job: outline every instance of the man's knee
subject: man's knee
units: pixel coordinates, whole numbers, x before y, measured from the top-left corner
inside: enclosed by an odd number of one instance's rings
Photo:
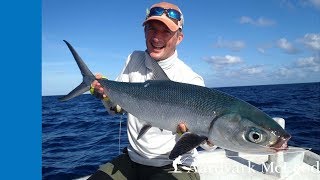
[[[110,180],[112,179],[109,175],[102,171],[99,170],[97,171],[86,180]]]
[[[97,172],[90,177],[90,178],[93,177],[89,180],[100,179],[97,177],[100,177],[102,179],[130,179],[129,177],[133,176],[132,166],[132,162],[128,155],[126,154],[122,154],[114,159],[110,162],[107,163],[100,166]]]
[[[101,171],[105,173],[105,174],[109,176],[113,179],[119,179],[119,180],[123,179],[127,179],[125,174],[122,173],[124,173],[126,168],[125,168],[122,166],[118,164],[116,165],[110,163],[106,163],[108,164],[105,164],[101,166],[100,165],[99,171]]]

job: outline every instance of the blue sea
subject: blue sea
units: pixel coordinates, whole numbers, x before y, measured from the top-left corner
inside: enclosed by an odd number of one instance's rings
[[[119,151],[123,149],[128,143],[126,131],[126,115],[122,115],[110,116],[105,110],[101,102],[89,94],[85,94],[66,102],[57,101],[59,96],[42,96],[42,175],[43,179],[72,179],[82,177],[93,173],[98,169],[99,165],[104,164],[119,154]],[[304,83],[302,84],[270,85],[217,88],[217,89],[244,100],[261,109],[272,117],[283,117],[286,121],[285,128],[292,136],[288,145],[309,148],[316,153],[320,155],[320,83]]]

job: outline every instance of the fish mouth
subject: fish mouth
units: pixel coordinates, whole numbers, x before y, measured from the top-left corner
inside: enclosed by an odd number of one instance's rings
[[[291,137],[292,136],[288,134],[284,134],[286,135],[280,137],[276,143],[269,147],[272,149],[276,151],[277,152],[281,151],[288,150],[288,141]]]

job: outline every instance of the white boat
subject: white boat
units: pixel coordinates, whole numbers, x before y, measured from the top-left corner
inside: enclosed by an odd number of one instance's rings
[[[199,151],[195,162],[191,163],[191,167],[195,166],[197,171],[200,175],[201,180],[210,180],[215,179],[224,180],[233,179],[242,180],[252,179],[275,180],[279,179],[294,180],[308,179],[313,180],[320,180],[320,171],[319,167],[320,157],[319,155],[303,148],[289,146],[289,151],[285,152],[279,152],[273,155],[257,155],[234,152],[218,148],[210,151]],[[284,119],[280,118],[274,118],[278,123],[284,127]],[[76,180],[86,180],[91,176],[85,176]],[[178,171],[171,173],[180,173]]]

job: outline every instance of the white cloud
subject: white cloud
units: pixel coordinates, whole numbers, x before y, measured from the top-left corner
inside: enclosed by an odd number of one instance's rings
[[[261,17],[256,21],[256,23],[257,25],[262,26],[270,26],[275,24],[275,21]]]
[[[295,7],[295,6],[294,2],[291,2],[291,0],[282,0],[280,1],[281,5],[282,5],[290,9],[294,9]]]
[[[267,53],[266,52],[264,48],[257,48],[258,52],[259,52],[263,54]]]
[[[241,78],[256,76],[254,77],[263,75],[264,71],[264,67],[260,65],[256,65],[252,66],[244,66],[239,68],[233,69],[229,69],[229,71],[226,71],[225,74],[226,76],[231,77],[239,77],[237,78],[243,77]]]
[[[242,72],[246,74],[251,75],[261,74],[263,72],[263,68],[258,66],[254,67],[246,67],[242,69]]]
[[[320,0],[297,0],[299,1],[295,0],[282,0],[281,3],[283,5],[284,5],[290,9],[294,9],[300,7],[312,7],[316,9],[320,10]]]
[[[305,58],[299,58],[296,62],[296,66],[299,68],[306,68],[308,70],[316,72],[320,72],[320,58],[318,57],[307,57]]]
[[[251,18],[246,16],[242,16],[240,19],[240,23],[243,24],[252,24],[254,22]]]
[[[298,53],[298,49],[293,46],[292,43],[288,42],[288,40],[284,38],[279,39],[276,43],[276,45],[286,53],[291,54],[293,54]]]
[[[302,37],[301,42],[309,48],[313,50],[320,51],[320,33],[316,34],[317,33],[308,33],[306,34],[305,34],[303,38]]]
[[[240,24],[249,24],[259,26],[271,26],[275,24],[276,24],[276,22],[272,20],[262,17],[259,18],[255,20],[250,17],[246,16],[242,16],[239,21]]]
[[[219,38],[215,44],[214,47],[221,48],[225,48],[229,49],[233,51],[239,51],[244,48],[245,48],[245,42],[239,40],[233,41],[224,40],[221,38]]]
[[[288,77],[292,75],[293,74],[294,74],[292,69],[290,69],[286,67],[281,67],[277,70],[279,71],[275,73],[279,75],[282,77]]]
[[[257,46],[257,51],[261,53],[262,54],[267,54],[268,50],[274,47],[274,43],[272,42],[266,42]]]
[[[307,0],[307,3],[311,6],[317,8],[315,9],[320,9],[320,0]]]
[[[318,82],[320,75],[320,56],[306,57],[297,59],[297,60],[281,66],[275,65],[247,65],[243,62],[237,63],[225,57],[214,57],[214,56],[206,61],[213,65],[214,65],[215,71],[213,71],[214,75],[210,75],[212,80],[213,81],[206,84],[213,86],[230,86],[231,83],[234,86],[250,85],[282,83],[314,82]],[[222,62],[224,62],[224,66],[222,66]],[[224,80],[228,79],[228,81]]]
[[[213,56],[209,58],[205,58],[205,61],[212,65],[212,66],[216,68],[220,68],[226,66],[234,65],[237,64],[242,63],[242,62],[241,58],[236,56],[227,55],[223,57],[219,56]]]
[[[319,77],[320,73],[320,58],[316,56],[312,56],[314,57],[310,57],[300,58],[295,61],[291,63],[278,68],[272,73],[270,73],[274,75],[275,78],[284,80],[285,79],[289,80],[293,82],[300,82],[298,81],[307,82],[312,82],[319,81]]]

